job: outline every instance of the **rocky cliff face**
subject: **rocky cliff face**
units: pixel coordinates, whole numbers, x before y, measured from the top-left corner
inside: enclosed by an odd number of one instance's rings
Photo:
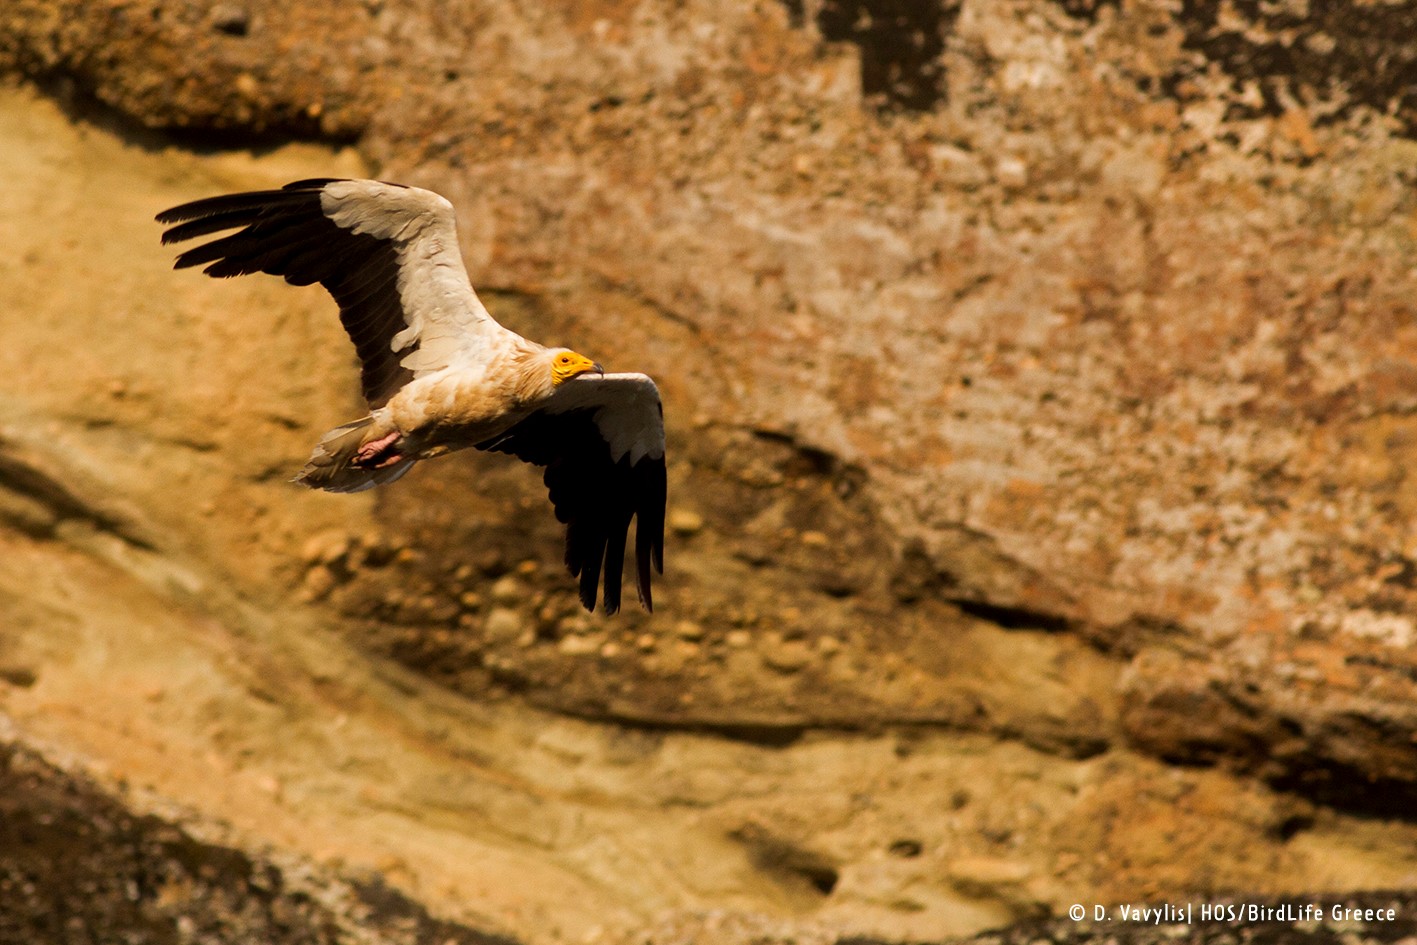
[[[904,938],[965,932],[1099,898],[1325,891],[1412,883],[1417,769],[1411,517],[1417,327],[1411,12],[1398,3],[1338,9],[1250,3],[636,3],[596,0],[530,10],[504,4],[15,0],[0,15],[0,66],[46,92],[7,95],[8,256],[0,280],[15,408],[0,431],[0,537],[11,550],[8,713],[47,738],[118,765],[158,792],[304,854],[381,870],[440,910],[541,941],[627,934],[660,913],[725,908]],[[185,198],[330,174],[372,174],[438,189],[458,206],[468,268],[495,314],[518,331],[657,376],[665,393],[671,452],[671,537],[659,614],[606,620],[578,613],[536,475],[497,456],[444,459],[374,497],[308,496],[283,484],[317,434],[358,411],[349,354],[327,301],[266,279],[218,285],[168,270],[150,215]],[[250,791],[221,792],[101,736],[139,717],[152,746],[185,744],[250,774]],[[490,702],[550,739],[507,737],[482,754],[430,718]],[[271,740],[278,716],[309,740],[342,717],[368,727],[311,755],[342,771],[322,801],[309,763]],[[357,761],[392,711],[412,714],[410,781]],[[560,827],[501,835],[469,812],[500,777],[516,822],[544,803]],[[317,696],[333,658],[353,680],[393,672],[413,694]],[[440,829],[500,858],[510,884],[447,863]],[[113,647],[139,628],[145,641],[123,664],[161,692],[147,701],[111,681]],[[211,650],[187,690],[149,677],[192,646]],[[373,810],[418,826],[419,842],[393,840],[354,826]],[[594,885],[606,907],[567,905],[559,883]],[[630,819],[588,815],[582,792],[601,791]],[[113,695],[107,716],[74,708],[88,685]],[[645,816],[683,842],[651,842],[629,825]],[[339,843],[292,826],[317,812]],[[121,621],[99,603],[116,592],[135,600]],[[275,691],[254,681],[288,659]],[[291,634],[324,641],[297,659]],[[60,704],[86,722],[45,719]],[[534,744],[540,769],[513,760]]]

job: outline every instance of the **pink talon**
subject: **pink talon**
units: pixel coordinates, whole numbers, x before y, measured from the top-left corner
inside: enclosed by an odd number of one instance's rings
[[[386,467],[401,461],[403,457],[396,452],[386,455],[386,451],[401,437],[400,431],[394,431],[378,439],[369,441],[360,446],[353,458],[353,464],[360,466],[377,469]]]

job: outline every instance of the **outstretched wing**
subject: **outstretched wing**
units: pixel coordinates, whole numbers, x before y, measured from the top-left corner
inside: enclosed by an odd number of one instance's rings
[[[164,245],[233,230],[237,230],[179,254],[176,269],[207,264],[204,271],[215,278],[259,272],[280,275],[293,285],[322,284],[339,304],[341,320],[361,359],[363,393],[372,407],[381,406],[411,378],[446,366],[460,355],[476,352],[509,332],[491,318],[470,286],[459,252],[452,204],[433,192],[396,184],[364,180],[314,179],[290,183],[281,189],[225,195],[191,202],[159,213],[158,222],[175,225],[163,232]]]
[[[652,610],[651,568],[663,574],[663,541],[666,501],[666,475],[662,408],[657,386],[644,374],[583,375],[560,386],[549,404],[499,436],[477,445],[479,449],[508,453],[530,463],[546,467],[544,477],[557,518],[566,525],[566,565],[580,580],[580,600],[588,610],[594,610],[603,567],[604,613],[613,614],[620,608],[622,571],[631,519],[637,519],[634,552],[638,596],[646,610]]]

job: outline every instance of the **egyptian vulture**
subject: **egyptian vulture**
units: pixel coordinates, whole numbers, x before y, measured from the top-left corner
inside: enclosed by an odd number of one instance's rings
[[[642,373],[606,374],[594,360],[568,349],[543,347],[501,326],[489,315],[470,285],[458,247],[453,206],[432,191],[370,180],[315,179],[295,182],[276,190],[230,194],[190,202],[159,213],[163,245],[236,230],[186,250],[177,257],[176,269],[205,265],[205,274],[220,278],[259,272],[282,276],[292,285],[322,284],[339,305],[341,319],[362,364],[362,388],[371,413],[326,433],[294,481],[332,492],[356,492],[400,479],[416,462],[466,447],[506,453],[545,468],[544,478],[557,519],[566,525],[566,565],[579,580],[580,601],[593,612],[603,569],[604,612],[617,612],[629,524],[637,518],[634,555],[638,598],[651,611],[651,567],[662,573],[666,480],[662,408],[656,384]]]

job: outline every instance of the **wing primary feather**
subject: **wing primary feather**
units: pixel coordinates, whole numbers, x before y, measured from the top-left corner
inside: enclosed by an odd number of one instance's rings
[[[155,217],[158,222],[166,224],[230,213],[248,214],[252,222],[263,213],[279,207],[297,206],[310,203],[313,195],[309,192],[291,192],[276,190],[233,194],[204,198],[174,207],[160,213]],[[318,191],[314,197],[318,205]]]
[[[568,528],[568,556],[572,533],[576,534],[577,560],[572,573],[579,571],[579,597],[584,607],[591,612],[595,609],[606,545],[606,537],[603,529],[573,522]],[[605,614],[609,615],[619,610],[618,592],[614,601],[608,598],[604,601]]]
[[[635,477],[638,497],[635,501],[636,529],[635,547],[637,590],[646,610],[653,611],[651,591],[651,566],[659,573],[663,574],[663,539],[667,485],[665,465],[662,457],[658,460],[644,458],[637,464]]]
[[[251,258],[249,264],[257,271],[282,276],[291,285],[307,285],[317,282],[324,282],[331,278],[339,264],[338,258],[331,255],[329,249],[316,240],[306,238],[302,240],[293,240]]]
[[[607,614],[618,612],[621,601],[621,588],[625,550],[628,530],[632,513],[629,509],[618,508],[613,516],[606,522],[607,528],[602,532],[605,537],[603,595],[605,610]]]
[[[161,237],[161,244],[167,245],[247,225],[250,221],[250,213],[243,211],[228,211],[186,221],[164,231]]]
[[[204,273],[214,278],[227,278],[254,273],[261,270],[250,265],[248,261],[227,257],[216,261],[203,269]]]
[[[664,505],[666,492],[664,458],[644,456],[632,464],[629,454],[612,461],[609,448],[596,423],[596,406],[555,413],[537,412],[498,436],[475,445],[480,449],[508,453],[545,468],[544,479],[557,520],[565,524],[565,563],[570,574],[578,580],[581,603],[593,611],[598,596],[606,614],[620,610],[629,527],[636,525],[634,570],[637,595],[647,610],[652,611],[651,574],[663,570]]]
[[[177,257],[174,267],[178,269],[188,268],[228,257],[229,250],[238,245],[241,234],[237,233],[195,247],[185,251]]]
[[[310,178],[287,183],[281,187],[281,191],[319,191],[329,184],[341,182],[347,179],[341,178]]]
[[[265,259],[289,247],[292,242],[310,239],[308,229],[292,227],[287,220],[284,225],[255,225],[196,247],[181,254],[178,258],[175,268],[186,268],[216,259],[224,259],[231,263],[247,267],[249,272],[267,271]]]

